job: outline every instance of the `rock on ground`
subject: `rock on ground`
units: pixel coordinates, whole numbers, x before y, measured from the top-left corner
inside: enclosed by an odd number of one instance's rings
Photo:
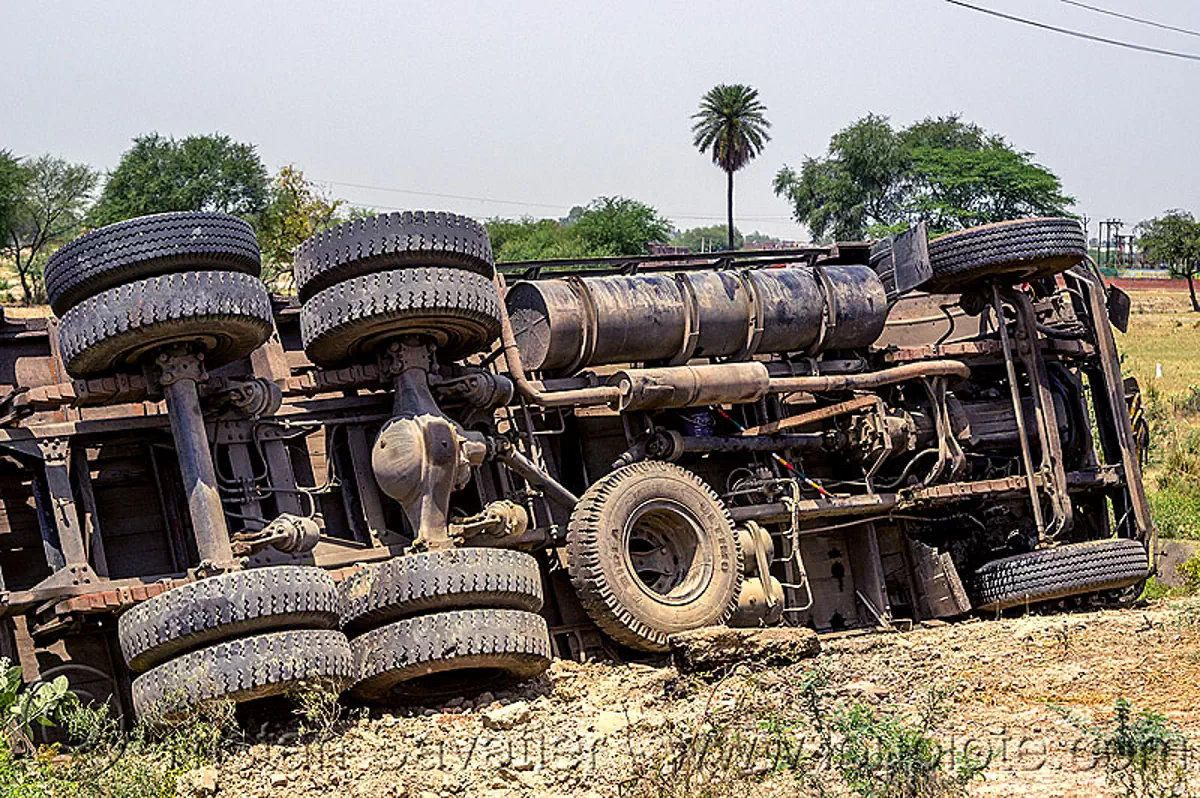
[[[710,627],[675,635],[670,640],[673,662],[681,672],[712,671],[745,662],[774,666],[791,664],[817,655],[822,648],[816,633],[809,629],[788,627],[755,629],[742,629],[723,627]]]

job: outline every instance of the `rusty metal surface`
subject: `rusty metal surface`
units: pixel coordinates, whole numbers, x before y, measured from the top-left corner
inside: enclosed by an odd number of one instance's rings
[[[816,354],[827,350],[863,348],[873,342],[883,328],[887,314],[886,295],[877,274],[865,265],[762,270],[685,272],[676,274],[576,278],[519,282],[510,287],[505,302],[526,367],[565,375],[587,366],[629,362],[684,363],[693,357],[747,359],[759,353],[794,352]]]

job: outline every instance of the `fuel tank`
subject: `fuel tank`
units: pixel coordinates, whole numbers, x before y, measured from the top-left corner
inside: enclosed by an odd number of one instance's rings
[[[884,286],[874,271],[866,266],[846,265],[729,271],[712,270],[663,274],[569,278],[518,282],[507,291],[506,304],[525,368],[555,374],[570,373],[584,367],[620,363],[681,364],[696,356],[746,360],[757,354],[789,352],[814,355],[825,351],[857,349],[873,343],[883,330],[888,310]]]

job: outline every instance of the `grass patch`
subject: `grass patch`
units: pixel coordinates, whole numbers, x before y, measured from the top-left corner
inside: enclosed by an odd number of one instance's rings
[[[141,798],[177,795],[180,777],[199,767],[218,761],[224,752],[235,724],[232,703],[213,704],[184,722],[154,729],[141,724],[126,733],[106,705],[86,706],[74,701],[61,712],[55,721],[66,742],[40,747],[29,756],[17,756],[9,746],[0,746],[0,797],[9,798]]]
[[[1178,727],[1164,716],[1150,709],[1137,710],[1126,698],[1116,700],[1112,719],[1099,723],[1083,720],[1063,713],[1084,735],[1091,745],[1091,751],[1104,768],[1109,785],[1126,798],[1182,798],[1194,795],[1187,763],[1190,753],[1186,737]]]
[[[918,706],[881,708],[855,700],[837,700],[830,694],[828,674],[819,668],[801,675],[782,699],[778,689],[759,689],[751,684],[734,699],[717,699],[718,684],[703,714],[694,721],[664,728],[663,745],[645,757],[631,751],[636,770],[621,786],[620,795],[626,798],[710,798],[759,793],[758,785],[766,781],[790,795],[823,797],[849,795],[861,798],[955,798],[966,795],[968,785],[983,774],[987,760],[947,751],[936,735],[952,707],[949,690],[930,689]]]

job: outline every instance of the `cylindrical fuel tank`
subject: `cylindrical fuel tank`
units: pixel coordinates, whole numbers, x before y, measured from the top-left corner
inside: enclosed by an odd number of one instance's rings
[[[735,271],[712,271],[557,279],[514,283],[505,301],[525,368],[553,373],[572,372],[582,367],[618,363],[684,363],[695,356],[747,359],[756,354],[791,352],[813,354],[828,350],[865,348],[881,334],[888,311],[884,287],[875,272],[865,266],[828,266]]]

